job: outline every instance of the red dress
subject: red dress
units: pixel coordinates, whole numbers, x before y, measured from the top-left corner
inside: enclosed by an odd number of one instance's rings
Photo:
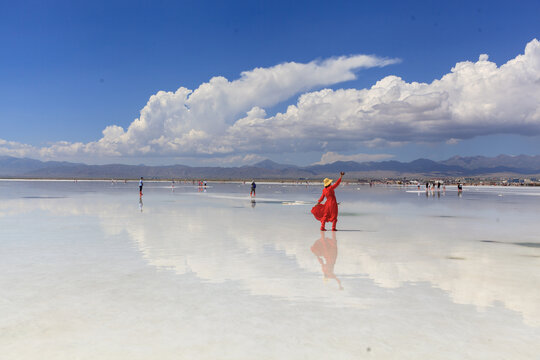
[[[327,201],[323,204],[319,204],[312,208],[312,213],[316,219],[322,222],[333,222],[337,221],[338,211],[338,206],[334,191],[334,189],[338,187],[341,181],[340,177],[335,183],[323,189],[322,195],[318,201],[319,203],[326,197]]]

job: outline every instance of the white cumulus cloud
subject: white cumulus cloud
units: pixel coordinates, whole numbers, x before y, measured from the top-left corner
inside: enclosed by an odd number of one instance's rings
[[[412,141],[431,142],[447,141],[451,143],[478,136],[496,134],[540,135],[540,41],[535,39],[526,46],[525,52],[500,67],[489,61],[487,55],[482,54],[477,62],[460,62],[445,76],[430,83],[408,83],[396,76],[385,77],[368,89],[326,89],[301,95],[296,105],[289,107],[286,112],[269,117],[248,117],[240,119],[227,132],[228,138],[223,143],[231,143],[242,134],[249,134],[250,143],[239,142],[239,148],[251,149],[256,144],[277,144],[278,149],[289,144],[289,149],[301,147],[306,150],[343,148],[347,142],[353,145],[360,142],[365,146],[376,144],[397,145]]]
[[[0,143],[0,154],[10,154],[28,156],[32,154],[42,157],[69,156],[86,156],[111,157],[139,155],[191,156],[204,155],[217,155],[224,156],[232,154],[237,150],[233,142],[219,140],[243,113],[249,117],[267,116],[262,107],[270,107],[289,99],[294,95],[318,87],[331,85],[356,78],[355,71],[364,68],[385,66],[400,61],[396,59],[389,59],[365,55],[353,56],[332,58],[322,61],[315,61],[305,64],[290,62],[267,68],[259,68],[249,71],[242,72],[240,78],[230,81],[223,77],[214,77],[194,90],[181,87],[174,92],[160,91],[151,97],[136,119],[125,129],[116,125],[110,125],[103,130],[103,137],[97,141],[85,144],[79,143],[59,142],[48,147],[37,149],[33,147],[14,143]]]
[[[411,142],[443,142],[454,144],[464,139],[494,134],[540,135],[540,42],[535,38],[526,45],[524,52],[500,66],[490,61],[488,55],[482,53],[476,61],[458,62],[446,75],[429,83],[407,82],[398,76],[387,76],[366,89],[331,89],[311,90],[354,79],[358,69],[394,64],[399,60],[362,55],[335,58],[303,64],[291,62],[244,72],[235,80],[231,81],[223,77],[214,77],[194,90],[181,87],[173,92],[161,91],[152,96],[137,118],[126,129],[112,124],[104,129],[102,139],[88,143],[59,142],[47,147],[39,148],[4,140],[0,141],[0,154],[49,158],[75,156],[86,157],[166,156],[179,158],[218,157],[225,159],[244,159],[246,155],[255,156],[272,153],[322,151],[329,158],[346,150],[351,152],[360,147],[398,146]],[[267,115],[267,109],[288,99],[300,93],[296,103],[281,113]]]
[[[345,155],[334,152],[326,152],[321,156],[321,160],[313,165],[320,165],[329,164],[338,161],[350,161],[361,162],[378,161],[385,160],[395,157],[391,154],[363,154]]]

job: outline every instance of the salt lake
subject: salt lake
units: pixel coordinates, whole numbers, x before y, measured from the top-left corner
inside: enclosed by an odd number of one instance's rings
[[[321,232],[310,211],[321,192],[321,185],[258,184],[256,201],[249,200],[249,183],[211,183],[205,188],[182,183],[146,182],[143,197],[139,198],[137,182],[81,181],[0,181],[0,351],[4,359],[509,359],[539,359],[540,349],[540,188],[466,187],[461,195],[452,187],[440,192],[417,191],[416,187],[345,185],[336,190],[340,213],[337,232]]]

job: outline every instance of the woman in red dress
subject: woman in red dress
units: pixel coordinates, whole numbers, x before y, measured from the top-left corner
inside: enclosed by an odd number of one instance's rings
[[[338,204],[335,195],[334,191],[339,185],[342,179],[342,176],[346,173],[341,172],[338,180],[332,185],[332,179],[326,178],[324,180],[324,188],[321,196],[316,206],[311,210],[316,219],[321,221],[321,231],[326,231],[325,226],[325,222],[332,222],[332,231],[337,231],[336,227],[338,214]],[[323,204],[320,203],[326,197],[327,201]]]

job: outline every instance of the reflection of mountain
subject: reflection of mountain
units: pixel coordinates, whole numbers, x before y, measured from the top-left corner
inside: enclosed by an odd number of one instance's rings
[[[321,266],[312,253],[314,223],[297,207],[259,206],[253,212],[247,200],[244,208],[232,210],[227,204],[236,200],[227,199],[213,200],[212,206],[201,204],[199,196],[186,196],[175,202],[156,202],[152,197],[145,201],[144,214],[139,212],[136,193],[134,199],[110,198],[104,196],[57,199],[12,199],[0,203],[0,213],[4,216],[18,216],[41,210],[64,216],[96,216],[106,234],[128,234],[149,264],[161,268],[174,270],[178,275],[193,274],[204,281],[218,283],[234,282],[249,293],[303,301],[317,300],[343,306],[366,306],[366,300],[350,290],[355,280],[369,278],[381,289],[395,289],[411,284],[428,284],[447,293],[454,303],[474,305],[481,308],[502,304],[506,308],[520,313],[528,324],[540,326],[540,273],[534,270],[538,268],[540,249],[503,242],[535,233],[534,214],[525,211],[518,213],[510,209],[504,215],[506,222],[515,225],[507,229],[501,226],[494,230],[494,224],[479,215],[473,203],[459,218],[440,221],[433,217],[419,217],[412,204],[353,203],[349,208],[376,209],[379,215],[361,218],[362,226],[379,230],[375,232],[341,232],[337,234],[339,241],[339,259],[330,252],[325,261],[332,265],[331,272],[344,282],[345,291],[339,292],[321,282]],[[482,238],[504,243],[481,242]],[[291,216],[296,216],[295,222],[291,224]]]

